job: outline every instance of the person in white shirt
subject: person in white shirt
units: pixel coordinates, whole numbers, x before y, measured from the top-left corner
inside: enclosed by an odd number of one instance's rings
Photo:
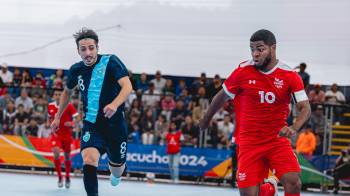
[[[153,83],[155,87],[155,90],[159,92],[162,92],[163,88],[164,88],[166,83],[166,79],[163,78],[160,71],[157,71],[155,77],[155,79],[153,79],[149,82],[152,83]]]
[[[8,70],[8,65],[5,63],[4,62],[1,66],[0,76],[3,82],[8,85],[12,83],[13,81],[13,74],[12,72]]]
[[[337,84],[333,84],[330,90],[326,91],[325,97],[325,101],[327,104],[340,105],[345,103],[346,101],[344,94],[340,91],[339,92]],[[335,124],[339,125],[342,120],[343,112],[343,108],[341,107],[334,107],[334,117],[333,122],[334,120]]]
[[[17,108],[19,104],[23,104],[25,111],[25,112],[30,113],[31,113],[31,112],[33,108],[33,103],[32,99],[28,96],[28,93],[26,89],[22,89],[21,92],[20,96],[16,98],[15,102],[16,108]]]
[[[231,122],[230,121],[231,119],[229,114],[228,114],[224,116],[224,120],[217,123],[218,129],[218,131],[220,142],[218,147],[220,148],[225,147],[228,149],[229,148],[230,140],[230,136],[234,129],[234,124]]]
[[[50,122],[48,121],[45,123],[43,123],[39,125],[38,136],[38,138],[47,138],[49,137],[51,133]]]

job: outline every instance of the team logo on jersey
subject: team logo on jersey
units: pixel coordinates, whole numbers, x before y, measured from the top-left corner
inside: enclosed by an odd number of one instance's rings
[[[87,130],[87,133],[86,131],[83,137],[83,141],[85,142],[88,142],[90,138],[90,134]]]
[[[283,80],[281,80],[277,78],[275,78],[274,84],[276,87],[277,88],[282,88],[284,83]]]
[[[246,174],[244,173],[238,173],[238,178],[241,182],[242,181],[246,180]]]

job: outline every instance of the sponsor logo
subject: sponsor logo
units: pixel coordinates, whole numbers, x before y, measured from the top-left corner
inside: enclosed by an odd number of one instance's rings
[[[239,171],[238,175],[238,179],[241,181],[247,180],[246,179],[246,174],[244,173],[240,173]]]
[[[87,133],[86,131],[83,137],[83,141],[85,142],[88,142],[90,138],[90,134],[87,130]]]

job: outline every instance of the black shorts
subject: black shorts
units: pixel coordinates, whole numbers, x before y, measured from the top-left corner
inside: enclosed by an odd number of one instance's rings
[[[109,160],[113,163],[118,164],[122,164],[126,162],[127,146],[127,124],[124,118],[119,118],[122,120],[118,120],[112,123],[101,120],[95,123],[91,123],[87,121],[83,121],[83,127],[81,137],[81,151],[86,148],[93,147],[97,148],[101,155],[107,153]]]

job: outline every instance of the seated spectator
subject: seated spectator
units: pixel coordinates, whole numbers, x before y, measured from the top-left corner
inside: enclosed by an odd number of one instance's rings
[[[334,178],[334,194],[338,194],[339,186],[339,181],[340,179],[349,178],[350,176],[350,143],[347,148],[341,151],[341,155],[336,159],[336,163],[333,174]]]
[[[5,92],[4,94],[0,96],[0,107],[2,108],[6,108],[8,103],[11,101],[11,102],[15,102],[15,101],[8,92]]]
[[[46,122],[39,125],[38,128],[38,138],[49,138],[51,134],[50,122],[48,121],[46,121]]]
[[[207,110],[209,106],[209,101],[207,97],[205,88],[203,87],[199,87],[198,92],[196,97],[198,100],[200,106],[203,111],[207,111]]]
[[[161,102],[161,107],[162,111],[161,114],[165,115],[167,120],[170,120],[170,115],[171,117],[172,110],[174,110],[175,106],[175,102],[173,96],[173,94],[169,92],[167,92],[166,95]]]
[[[325,101],[325,92],[321,89],[321,85],[319,84],[315,84],[314,87],[314,89],[310,91],[309,96],[308,95],[310,104],[323,104]]]
[[[39,96],[39,97],[35,103],[33,108],[32,117],[33,117],[38,120],[39,125],[40,124],[44,123],[44,122],[47,117],[47,102],[43,97]]]
[[[177,86],[176,85],[175,92],[176,96],[179,97],[184,89],[187,89],[186,83],[184,79],[180,79]]]
[[[213,98],[222,88],[222,82],[220,76],[217,74],[216,74],[213,79],[212,83],[210,83],[206,89],[207,95],[208,99],[209,97],[209,102],[211,102]]]
[[[5,63],[4,62],[1,66],[0,77],[1,78],[3,83],[7,86],[8,86],[12,85],[13,79],[13,74],[12,72],[8,70],[8,65]]]
[[[211,120],[209,124],[209,126],[207,130],[201,130],[205,132],[204,134],[208,135],[210,136],[209,141],[210,145],[211,143],[212,148],[218,148],[218,145],[220,141],[219,138],[219,134],[217,122],[216,122],[213,120]],[[202,141],[206,143],[208,141]]]
[[[200,107],[199,100],[198,98],[194,98],[194,100],[192,102],[192,118],[195,124],[198,124],[199,122],[203,117],[205,111]]]
[[[155,85],[153,83],[149,83],[149,89],[143,93],[145,94],[142,95],[142,103],[143,107],[147,108],[150,107],[158,107],[160,99],[160,92],[155,89]]]
[[[129,133],[128,139],[128,143],[135,144],[141,144],[140,129],[138,125],[136,124],[132,125],[132,126],[130,130],[132,130]]]
[[[208,79],[207,81],[206,73],[201,73],[200,77],[193,82],[191,86],[191,93],[192,91],[194,96],[195,95],[199,88],[202,87],[206,88],[209,84]]]
[[[29,124],[26,129],[26,135],[29,136],[37,137],[38,135],[38,131],[39,129],[38,124],[36,119],[32,118],[31,118],[29,122]]]
[[[152,109],[147,109],[149,110],[146,110],[145,114],[142,119],[141,121],[142,135],[142,144],[146,145],[150,145],[154,144],[154,124],[153,113]]]
[[[145,73],[141,73],[139,81],[138,79],[136,83],[136,88],[138,92],[141,91],[142,93],[146,91],[147,90],[148,90],[149,83],[147,79],[147,74]]]
[[[309,121],[309,124],[312,130],[314,130],[315,133],[319,135],[323,138],[324,131],[325,125],[325,120],[323,108],[323,105],[317,105],[315,111],[313,111]]]
[[[180,100],[179,99],[176,103],[176,107],[175,108],[172,112],[170,119],[176,123],[177,127],[180,127],[181,123],[184,121],[185,117],[188,113],[187,109],[184,107],[184,103]]]
[[[32,83],[32,79],[31,75],[29,71],[29,69],[24,69],[22,77],[21,86],[22,88],[26,88],[31,87]]]
[[[30,117],[29,114],[24,111],[24,106],[21,104],[19,104],[17,108],[17,110],[15,118],[15,123],[14,134],[17,135],[24,135],[29,118]]]
[[[231,141],[230,134],[231,136],[234,129],[234,125],[231,121],[230,115],[228,114],[224,116],[224,120],[222,121],[217,122],[218,129],[219,145],[219,149],[223,148],[224,146],[227,150],[229,147],[229,145]]]
[[[31,93],[32,95],[37,93],[41,95],[42,94],[46,93],[46,81],[42,73],[40,72],[38,72],[32,82],[32,88]]]
[[[22,82],[22,78],[23,78],[19,68],[15,68],[13,77],[13,81],[11,95],[15,97],[18,97],[20,94],[20,87]]]
[[[174,88],[173,81],[171,79],[167,79],[164,87],[162,90],[163,94],[169,93],[174,94],[175,94],[175,86]]]
[[[64,75],[64,71],[61,69],[57,69],[59,70],[56,70],[55,74],[54,74],[50,77],[50,81],[49,83],[51,84],[51,88],[55,89],[62,90],[64,86],[65,80],[66,79]]]
[[[9,134],[13,135],[15,122],[16,111],[14,102],[10,101],[7,105],[6,109],[4,111],[3,131],[5,134]]]
[[[179,96],[178,95],[177,100],[181,100],[184,104],[184,107],[188,109],[186,110],[190,110],[191,109],[191,105],[190,104],[192,101],[192,95],[190,94],[189,93],[188,89],[184,88],[186,89],[183,89]]]
[[[134,99],[131,105],[131,107],[128,112],[128,115],[131,116],[135,115],[139,118],[141,118],[141,116],[143,113],[143,111],[139,100],[138,99]]]
[[[155,90],[159,92],[162,92],[164,87],[165,87],[166,81],[167,80],[163,78],[160,71],[158,70],[155,75],[155,78],[150,81],[150,83],[153,83],[155,87]]]
[[[15,103],[15,104],[17,108],[19,104],[22,104],[24,107],[25,112],[29,113],[30,115],[33,108],[33,103],[32,99],[28,96],[28,93],[26,89],[22,89],[21,92],[21,93],[20,97],[16,98]]]
[[[315,135],[310,128],[306,128],[308,129],[304,129],[299,135],[296,144],[296,152],[303,155],[308,159],[310,160],[316,147],[316,137]]]
[[[224,107],[223,107],[221,108],[220,108],[218,112],[215,113],[212,119],[218,122],[219,121],[223,121],[225,116],[230,114],[224,109]]]
[[[199,137],[199,127],[194,124],[191,116],[189,115],[188,114],[185,118],[185,123],[182,125],[180,130],[181,130],[184,136],[184,144],[185,146],[198,147]]]
[[[133,89],[132,91],[129,95],[126,101],[125,102],[125,109],[128,110],[130,109],[132,104],[135,99],[137,99],[137,96],[135,91]]]
[[[326,91],[325,98],[327,104],[338,105],[344,104],[346,102],[344,94],[340,91],[339,92],[337,84],[333,84],[331,87],[331,90]],[[340,122],[342,119],[343,112],[343,108],[341,107],[334,107],[334,119],[335,124],[340,124]]]
[[[155,123],[155,129],[154,127],[155,133],[155,138],[156,144],[163,145],[165,144],[165,137],[167,130],[168,132],[168,127],[169,125],[166,119],[166,116],[164,115],[160,115],[159,114],[158,119]]]

